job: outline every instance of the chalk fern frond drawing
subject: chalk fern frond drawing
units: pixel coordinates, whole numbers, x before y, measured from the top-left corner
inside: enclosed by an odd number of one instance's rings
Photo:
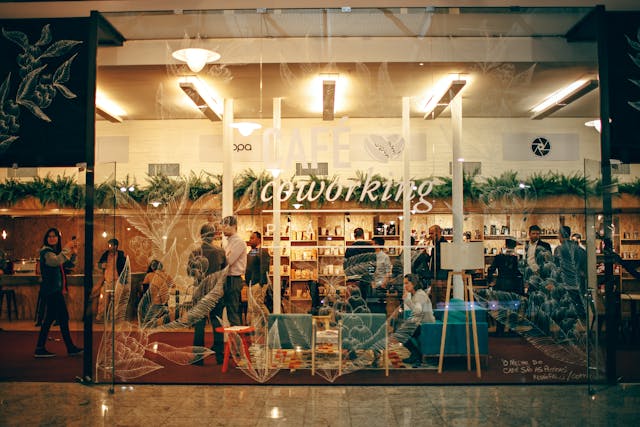
[[[626,38],[629,45],[633,51],[628,54],[633,63],[640,69],[640,29],[639,27],[636,35],[637,41],[632,40],[629,36],[625,35]],[[640,100],[638,101],[628,101],[628,104],[636,110],[640,111]],[[629,81],[638,87],[640,87],[640,79],[629,79]]]
[[[65,85],[71,77],[71,65],[77,56],[76,52],[51,72],[52,63],[44,60],[59,58],[69,54],[77,46],[84,42],[77,40],[63,40],[53,41],[50,25],[46,24],[42,27],[40,37],[36,43],[30,44],[28,36],[20,31],[13,31],[2,28],[1,32],[3,37],[20,47],[22,51],[16,57],[20,82],[14,100],[9,97],[11,74],[9,72],[0,87],[0,154],[4,152],[19,138],[20,122],[20,107],[24,108],[36,117],[46,122],[52,121],[45,111],[53,102],[57,93],[68,99],[77,98],[76,94]]]

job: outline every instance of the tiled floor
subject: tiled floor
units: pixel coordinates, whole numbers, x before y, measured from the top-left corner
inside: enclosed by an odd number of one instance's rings
[[[469,387],[458,386],[362,387],[327,386],[323,387],[295,386],[153,386],[149,385],[117,386],[112,394],[108,385],[85,386],[75,383],[0,383],[0,425],[15,426],[45,425],[50,426],[154,426],[250,426],[273,425],[312,426],[539,426],[636,426],[640,415],[640,385],[622,385],[609,388],[601,386],[593,397],[586,386],[491,386]]]

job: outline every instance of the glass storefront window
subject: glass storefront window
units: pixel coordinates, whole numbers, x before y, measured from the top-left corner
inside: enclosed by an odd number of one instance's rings
[[[105,185],[114,204],[96,211],[94,240],[99,243],[103,227],[128,257],[95,335],[100,344],[94,361],[97,381],[196,382],[190,364],[220,365],[220,377],[244,375],[257,382],[278,381],[280,371],[308,371],[329,381],[345,381],[372,370],[408,383],[549,383],[603,380],[605,360],[603,309],[601,287],[605,253],[598,227],[615,227],[613,248],[624,261],[635,261],[637,199],[627,200],[612,224],[603,224],[600,179],[600,135],[584,123],[599,118],[598,60],[595,42],[568,42],[565,35],[592,10],[586,8],[439,8],[230,10],[107,13],[103,16],[127,39],[123,46],[98,49],[97,87],[99,95],[119,105],[120,111],[96,119],[96,184]],[[621,305],[620,319],[629,318],[627,330],[634,335],[635,303],[632,297]],[[249,262],[260,273],[248,280],[244,259],[237,261],[236,241],[244,242]],[[633,290],[636,284],[616,261],[613,273],[620,287]],[[616,177],[631,188],[638,171],[633,163]],[[184,49],[209,50],[198,65]],[[556,93],[571,84],[569,96]],[[535,107],[553,95],[547,106]]]

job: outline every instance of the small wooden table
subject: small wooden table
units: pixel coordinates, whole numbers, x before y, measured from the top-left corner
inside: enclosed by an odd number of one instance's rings
[[[247,359],[247,363],[249,368],[251,367],[251,361],[249,351],[249,334],[255,331],[254,326],[220,326],[215,329],[216,332],[225,334],[224,355],[222,370],[223,374],[227,372],[230,358],[230,345],[228,337],[225,335],[232,333],[238,334],[242,342],[242,347],[244,355]]]

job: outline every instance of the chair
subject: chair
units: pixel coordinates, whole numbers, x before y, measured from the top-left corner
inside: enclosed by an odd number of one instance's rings
[[[2,311],[2,303],[6,295],[6,302],[9,322],[12,320],[12,307],[15,314],[16,320],[18,319],[18,314],[15,290],[11,289],[4,289],[0,286],[0,315]]]
[[[311,350],[312,359],[311,364],[312,375],[315,375],[315,343],[315,328],[311,314],[288,313],[286,314],[270,314],[268,317],[266,336],[266,356],[267,367],[270,367],[270,361],[271,349],[302,350]]]
[[[386,314],[382,313],[344,313],[340,317],[342,335],[341,342],[341,347],[351,352],[355,352],[365,350],[381,351],[383,356],[383,362],[385,370],[385,376],[389,375],[388,335]]]

